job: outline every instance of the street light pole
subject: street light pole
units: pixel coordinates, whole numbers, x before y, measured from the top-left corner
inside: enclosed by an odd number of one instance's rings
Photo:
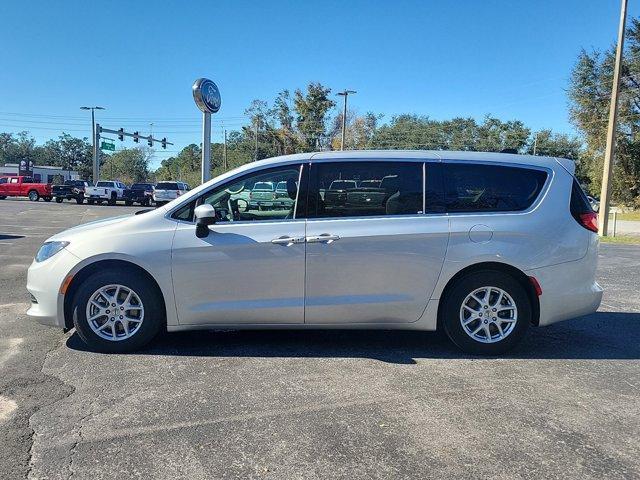
[[[347,107],[347,99],[349,94],[354,94],[358,92],[351,90],[345,90],[336,94],[339,96],[343,96],[344,98],[343,114],[342,121],[341,149],[344,150],[345,142],[346,123]]]
[[[93,182],[96,183],[99,179],[99,146],[96,140],[95,115],[93,110],[103,110],[106,108],[99,106],[90,107],[88,106],[83,106],[79,109],[86,110],[91,110],[92,128],[93,159]]]
[[[609,210],[610,206],[610,185],[612,174],[612,168],[615,157],[615,139],[618,110],[618,97],[620,81],[620,75],[624,45],[624,38],[626,18],[627,0],[622,0],[617,46],[616,50],[615,65],[608,124],[602,183],[600,199],[599,224],[598,232],[602,236],[607,236]]]

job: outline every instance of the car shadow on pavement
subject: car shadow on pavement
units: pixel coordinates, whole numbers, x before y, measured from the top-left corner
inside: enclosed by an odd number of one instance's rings
[[[201,356],[206,357],[268,357],[369,358],[396,364],[415,364],[417,359],[453,359],[476,358],[461,352],[440,332],[363,330],[254,330],[219,331],[212,330],[173,333],[161,335],[147,348],[129,355]],[[591,315],[543,328],[530,328],[526,337],[515,349],[500,357],[519,359],[640,359],[640,313],[612,312],[598,312]],[[67,346],[73,350],[89,351],[75,332],[67,341]]]
[[[24,235],[6,234],[4,234],[0,233],[0,240],[8,240],[24,238]]]

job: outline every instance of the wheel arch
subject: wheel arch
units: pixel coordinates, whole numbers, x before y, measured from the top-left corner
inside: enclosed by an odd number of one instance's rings
[[[71,282],[65,293],[63,307],[65,328],[69,329],[73,327],[73,322],[72,301],[82,282],[95,272],[102,271],[109,268],[132,271],[139,273],[145,277],[153,287],[161,300],[162,304],[161,308],[164,313],[164,321],[166,325],[167,314],[166,303],[162,290],[153,276],[141,266],[127,260],[115,259],[102,259],[88,264],[83,267],[76,273],[75,273]]]
[[[438,302],[437,325],[437,330],[441,329],[444,302],[449,292],[459,280],[469,274],[481,271],[495,271],[508,274],[514,278],[523,287],[529,298],[532,309],[532,324],[536,326],[539,324],[540,310],[539,299],[534,286],[528,276],[520,269],[509,264],[498,262],[482,262],[467,266],[459,271],[449,279],[443,290]]]

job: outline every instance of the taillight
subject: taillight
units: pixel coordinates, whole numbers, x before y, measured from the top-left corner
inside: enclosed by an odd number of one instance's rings
[[[583,213],[578,216],[580,224],[585,228],[596,233],[598,232],[598,218],[597,213],[593,212]]]

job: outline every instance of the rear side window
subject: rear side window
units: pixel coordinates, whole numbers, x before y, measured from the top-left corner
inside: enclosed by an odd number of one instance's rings
[[[178,184],[174,182],[158,182],[155,188],[158,190],[178,190]]]
[[[547,178],[547,172],[528,168],[480,164],[460,163],[446,163],[443,168],[446,210],[450,212],[479,212],[520,211],[525,210],[533,204],[542,190]]]
[[[375,162],[320,162],[312,165],[312,184],[309,194],[309,218],[351,217],[417,214],[423,211],[423,164],[416,162]]]

